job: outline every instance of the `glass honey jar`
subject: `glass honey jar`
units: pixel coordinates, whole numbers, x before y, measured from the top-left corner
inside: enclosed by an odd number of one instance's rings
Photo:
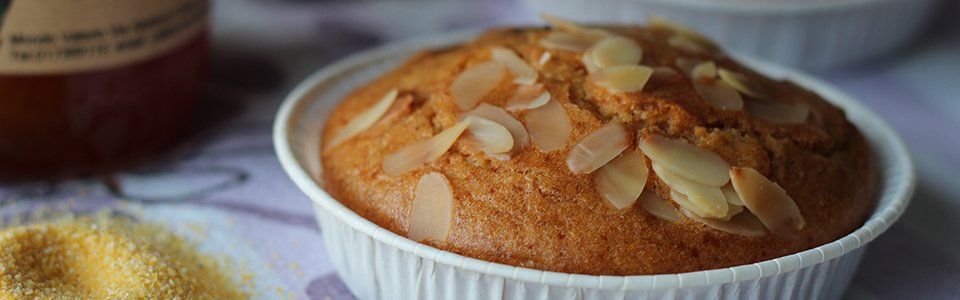
[[[199,98],[204,81],[208,49],[207,36],[209,2],[202,0],[0,0],[0,147],[0,180],[28,178],[52,178],[113,170],[149,156],[171,145],[183,131]]]

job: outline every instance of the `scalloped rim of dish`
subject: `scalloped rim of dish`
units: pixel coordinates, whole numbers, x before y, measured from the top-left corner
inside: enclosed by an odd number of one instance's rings
[[[756,263],[718,269],[670,274],[616,276],[575,274],[545,271],[490,262],[437,249],[411,240],[387,230],[360,216],[327,194],[294,156],[288,133],[294,120],[294,112],[317,100],[305,98],[316,86],[359,64],[399,55],[408,55],[419,50],[440,48],[466,42],[479,31],[472,29],[448,34],[404,41],[360,52],[321,68],[301,82],[288,94],[278,112],[273,129],[273,139],[275,150],[283,168],[297,186],[315,202],[342,222],[376,239],[403,251],[443,264],[471,271],[530,282],[570,287],[633,290],[694,287],[758,279],[800,269],[838,257],[861,247],[889,228],[902,214],[915,190],[916,178],[914,167],[905,145],[896,133],[878,116],[848,95],[825,83],[806,74],[755,60],[736,57],[738,61],[766,75],[777,78],[786,78],[803,87],[815,91],[830,102],[846,110],[848,118],[869,138],[868,131],[883,139],[883,141],[870,141],[873,148],[878,142],[888,148],[894,164],[878,166],[884,176],[893,171],[902,175],[901,180],[893,185],[881,185],[878,191],[878,206],[863,225],[851,233],[835,241],[797,253]],[[891,203],[880,207],[879,198],[892,197]]]
[[[729,0],[627,0],[641,3],[645,2],[659,5],[676,6],[683,6],[696,9],[721,11],[728,12],[763,12],[772,13],[777,12],[784,13],[807,12],[816,12],[828,10],[843,9],[851,9],[860,7],[904,0],[839,0],[831,1],[827,0],[817,1],[761,1],[757,0],[753,1]]]

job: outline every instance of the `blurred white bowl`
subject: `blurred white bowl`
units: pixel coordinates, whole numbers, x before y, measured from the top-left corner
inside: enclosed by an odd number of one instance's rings
[[[808,70],[820,70],[861,61],[882,55],[908,43],[924,28],[939,0],[560,0],[527,0],[537,11],[585,23],[644,23],[647,16],[652,14],[695,29],[715,39],[728,50],[744,55]]]

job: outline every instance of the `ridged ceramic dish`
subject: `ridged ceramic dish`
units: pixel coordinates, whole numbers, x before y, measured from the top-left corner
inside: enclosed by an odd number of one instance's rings
[[[601,6],[591,0],[527,0],[535,10],[580,22],[617,23],[644,23],[648,15],[653,14],[693,28],[713,38],[728,50],[789,66],[810,70],[819,70],[856,62],[879,56],[905,45],[923,29],[936,7],[938,0],[605,0]]]
[[[280,162],[298,187],[313,200],[317,219],[333,264],[352,292],[361,299],[650,299],[838,299],[854,273],[867,244],[888,228],[902,214],[916,185],[913,170],[905,147],[895,133],[879,118],[856,101],[824,83],[805,75],[763,63],[747,61],[748,65],[773,77],[786,78],[817,92],[829,101],[845,109],[849,119],[861,129],[873,148],[882,174],[877,208],[862,227],[837,241],[799,253],[753,264],[698,272],[645,276],[597,276],[548,272],[487,262],[432,248],[393,233],[361,217],[332,198],[320,186],[319,136],[326,117],[348,93],[401,63],[417,50],[440,47],[464,41],[474,34],[468,33],[405,42],[358,54],[317,71],[291,92],[280,109],[274,128],[274,141]]]

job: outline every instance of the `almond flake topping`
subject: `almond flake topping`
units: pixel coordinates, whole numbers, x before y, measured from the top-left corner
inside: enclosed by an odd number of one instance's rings
[[[719,47],[707,37],[696,31],[687,27],[671,22],[659,17],[653,16],[648,19],[649,27],[657,27],[665,29],[675,34],[667,41],[671,46],[688,51],[701,53],[714,54],[719,51]]]
[[[587,174],[596,170],[614,158],[622,152],[629,146],[630,140],[630,136],[623,124],[617,121],[612,121],[587,135],[575,145],[568,155],[566,160],[568,168],[575,174]]]
[[[643,156],[632,151],[626,151],[598,169],[595,175],[594,180],[597,190],[608,203],[617,209],[623,209],[631,206],[636,201],[643,191],[647,181],[648,175],[648,170]]]
[[[524,60],[511,50],[501,47],[492,48],[492,54],[493,60],[504,64],[510,72],[513,77],[513,82],[519,84],[528,85],[536,83],[538,72],[527,64]]]
[[[493,61],[489,61],[471,66],[458,75],[451,85],[450,90],[454,104],[461,110],[468,110],[474,107],[479,101],[499,84],[506,74],[506,67],[501,63]]]
[[[651,68],[645,66],[633,65],[625,65],[621,66],[615,66],[601,69],[589,76],[594,84],[605,88],[613,92],[634,92],[642,90],[653,72]]]
[[[412,106],[415,100],[413,95],[407,95],[401,96],[403,97],[398,96],[391,107],[380,119],[378,122],[390,122],[410,113],[413,108]]]
[[[543,38],[539,40],[539,44],[545,48],[549,49],[576,52],[582,52],[586,50],[590,47],[597,41],[597,37],[560,31],[552,31]]]
[[[728,183],[728,184],[721,187],[721,191],[722,191],[728,204],[732,206],[744,206],[743,202],[738,195],[732,185]]]
[[[675,190],[671,190],[670,193],[671,200],[679,206],[681,210],[685,210],[690,211],[699,216],[703,215],[707,215],[711,214],[700,205],[695,205],[690,201],[686,195],[680,193]]]
[[[600,69],[600,67],[595,64],[593,59],[592,56],[591,50],[586,50],[581,56],[581,62],[584,66],[588,73],[588,74],[592,74],[596,72],[596,71]]]
[[[554,100],[548,100],[546,104],[535,109],[529,110],[524,118],[524,122],[529,132],[532,143],[536,145],[542,152],[548,152],[558,150],[565,146],[572,130],[569,117],[561,104]]]
[[[783,238],[793,238],[798,236],[799,232],[804,226],[805,222],[795,202],[780,185],[770,180],[752,168],[740,167],[732,167],[730,171],[732,185],[749,211],[758,217],[761,222],[774,234]]]
[[[467,114],[487,119],[497,123],[505,127],[510,133],[513,139],[514,144],[511,152],[516,152],[529,145],[530,141],[528,133],[523,124],[508,113],[502,108],[485,103],[482,103]]]
[[[394,102],[398,94],[398,89],[392,89],[387,94],[371,107],[353,117],[344,127],[340,129],[328,143],[323,147],[327,150],[332,149],[374,125],[387,112]]]
[[[740,110],[743,106],[743,100],[738,91],[724,81],[720,80],[716,80],[717,72],[717,67],[713,61],[707,61],[697,64],[691,71],[691,76],[694,88],[703,99],[716,109],[725,110]]]
[[[640,195],[638,202],[643,209],[657,217],[664,220],[674,222],[680,220],[680,214],[677,209],[666,200],[662,198],[652,190],[648,190],[647,192]]]
[[[668,20],[658,16],[650,16],[648,22],[648,26],[655,27],[663,28],[672,32],[690,37],[690,38],[700,40],[707,42],[711,40],[697,31],[685,26]]]
[[[729,180],[729,164],[716,154],[680,140],[673,140],[657,135],[652,135],[640,141],[639,146],[647,157],[656,163],[670,171],[686,178],[709,186],[718,187],[725,185]]]
[[[531,85],[519,85],[514,93],[504,106],[505,109],[512,112],[518,112],[532,109],[540,107],[546,104],[551,98],[549,92],[545,90],[541,84],[535,84]]]
[[[728,202],[728,211],[726,215],[716,218],[715,219],[728,221],[729,220],[730,220],[735,216],[739,214],[744,211],[744,207],[743,206],[731,205],[730,206]]]
[[[791,104],[775,101],[751,101],[745,102],[745,109],[750,115],[765,121],[782,124],[801,124],[805,122],[810,112],[809,107],[801,103]]]
[[[652,165],[655,174],[674,191],[685,196],[682,200],[688,201],[689,205],[681,205],[704,217],[721,218],[728,214],[729,207],[722,192],[719,188],[701,184],[685,178],[680,175],[667,170],[654,162]]]
[[[743,108],[744,102],[740,95],[733,87],[729,86],[726,82],[712,79],[710,80],[694,79],[693,82],[694,87],[698,94],[709,104],[713,107],[720,110],[739,110]]]
[[[622,65],[634,65],[639,63],[642,59],[642,49],[636,43],[629,39],[621,37],[612,36],[599,41],[590,48],[589,52],[591,55],[593,63],[600,68],[603,68]]]
[[[670,67],[664,67],[654,67],[651,75],[651,79],[659,80],[663,80],[671,78],[680,74],[676,70]]]
[[[687,210],[683,210],[683,213],[689,218],[714,229],[741,236],[752,237],[762,236],[766,234],[762,223],[757,218],[757,217],[749,213],[741,213],[734,216],[728,220],[722,220],[706,218],[701,217]]]
[[[419,180],[415,190],[415,195],[411,203],[409,219],[408,237],[412,240],[419,242],[430,240],[442,242],[446,239],[453,222],[454,198],[451,186],[443,174],[432,172],[422,176]]]
[[[757,82],[742,74],[722,68],[720,68],[717,73],[721,79],[736,90],[743,94],[757,99],[764,100],[772,98],[769,90]]]
[[[552,27],[559,30],[570,32],[581,32],[591,30],[583,26],[572,21],[568,20],[549,14],[541,13],[540,17],[545,21]]]
[[[611,34],[602,29],[592,28],[579,24],[575,22],[551,15],[547,14],[540,14],[541,18],[543,19],[555,29],[571,33],[587,36],[598,40]]]
[[[388,155],[384,159],[381,166],[383,171],[386,175],[392,176],[399,175],[422,166],[426,163],[433,161],[445,154],[470,124],[469,118],[464,120],[444,130],[430,138],[413,143],[402,148],[398,151]]]
[[[694,53],[708,53],[708,50],[698,42],[684,35],[677,34],[672,36],[668,39],[668,44],[673,47],[682,50]]]
[[[691,71],[691,77],[693,80],[710,79],[714,79],[717,75],[717,67],[713,61],[707,61],[697,64]]]
[[[511,133],[502,125],[487,119],[473,115],[469,115],[464,119],[469,119],[468,133],[470,142],[475,144],[478,148],[491,153],[504,153],[513,149],[514,143]]]
[[[681,57],[676,59],[675,64],[683,73],[686,76],[690,78],[694,78],[692,74],[694,69],[703,62],[695,59],[690,59]]]
[[[544,52],[540,57],[538,61],[538,62],[541,67],[546,65],[551,59],[552,58],[552,54],[549,52]]]

